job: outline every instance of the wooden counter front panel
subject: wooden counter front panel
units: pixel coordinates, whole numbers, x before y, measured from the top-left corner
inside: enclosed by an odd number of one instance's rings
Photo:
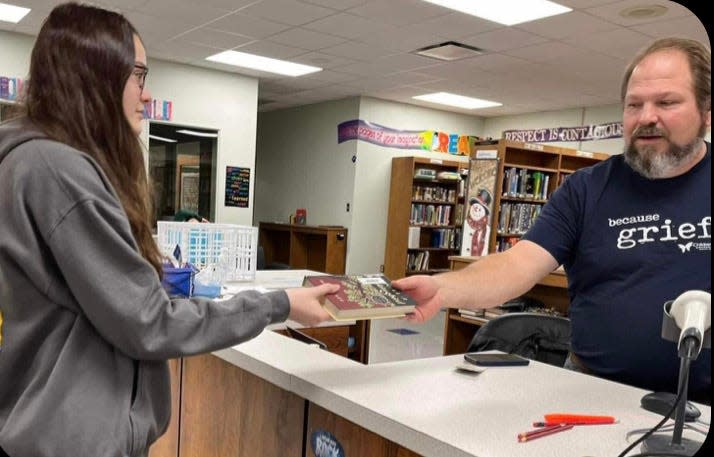
[[[368,456],[373,457],[421,457],[415,453],[364,428],[313,403],[309,403],[307,434],[305,441],[305,457],[316,457],[311,445],[311,435],[317,430],[329,431],[337,440],[343,448],[345,456],[352,457]]]
[[[202,355],[184,359],[180,427],[180,457],[301,457],[305,400],[274,385],[213,355]]]

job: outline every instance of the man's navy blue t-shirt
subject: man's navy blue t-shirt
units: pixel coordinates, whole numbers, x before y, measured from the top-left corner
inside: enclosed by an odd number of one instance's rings
[[[688,172],[675,178],[650,180],[641,176],[626,164],[622,155],[616,155],[596,165],[579,171],[568,177],[552,196],[533,226],[523,238],[541,246],[566,268],[570,299],[569,315],[572,327],[572,350],[594,373],[603,377],[650,390],[676,392],[678,379],[679,361],[676,344],[661,337],[664,303],[691,289],[711,291],[711,144],[707,143],[707,156]],[[700,393],[708,398],[711,382],[711,351],[705,348],[691,367],[690,391],[695,399]]]

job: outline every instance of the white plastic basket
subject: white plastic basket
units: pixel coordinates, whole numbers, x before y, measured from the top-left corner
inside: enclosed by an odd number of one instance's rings
[[[171,255],[178,244],[180,247],[183,259],[191,263],[199,269],[212,265],[223,268],[226,273],[225,280],[230,281],[251,281],[255,279],[257,256],[258,230],[256,227],[227,224],[188,222],[176,222],[158,221],[158,245],[162,254]]]

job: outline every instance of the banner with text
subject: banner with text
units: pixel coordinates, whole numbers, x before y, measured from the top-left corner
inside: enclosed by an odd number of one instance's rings
[[[503,137],[508,140],[523,142],[564,142],[587,141],[601,140],[613,138],[618,138],[623,136],[623,126],[622,122],[614,122],[610,123],[572,127],[562,127],[546,128],[526,130],[507,130],[503,132]]]
[[[338,125],[338,144],[351,140],[359,140],[386,147],[405,149],[417,149],[427,151],[441,152],[456,155],[468,155],[470,151],[470,136],[431,130],[421,131],[410,131],[393,129],[359,119],[346,121]]]

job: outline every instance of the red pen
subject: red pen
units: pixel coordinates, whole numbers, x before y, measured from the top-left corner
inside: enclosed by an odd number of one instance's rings
[[[527,432],[519,433],[517,437],[518,442],[524,442],[546,436],[573,428],[573,424],[557,424],[559,425],[548,426]]]
[[[553,414],[548,414],[544,415],[545,421],[534,423],[534,426],[545,426],[557,424],[590,425],[603,424],[611,424],[616,422],[615,418],[611,416],[586,415],[574,414],[555,413]]]

